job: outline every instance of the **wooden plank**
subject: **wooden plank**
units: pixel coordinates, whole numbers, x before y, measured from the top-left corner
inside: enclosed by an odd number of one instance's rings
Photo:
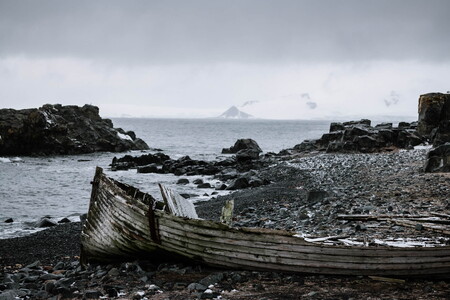
[[[441,233],[446,235],[450,235],[450,229],[447,227],[441,226],[431,223],[420,223],[423,226],[423,229],[428,230],[435,232]],[[407,227],[415,228],[417,224],[420,224],[417,222],[409,220],[398,220],[394,219],[393,221],[395,224]]]
[[[194,219],[198,219],[198,216],[196,212],[195,207],[192,202],[187,200],[172,190],[166,187],[159,183],[160,190],[164,201],[168,207],[171,213],[176,216],[189,218]]]
[[[172,244],[171,246],[172,252],[180,254],[186,254],[193,258],[196,258],[215,266],[226,267],[241,268],[253,270],[257,269],[262,270],[315,273],[324,274],[357,275],[409,275],[434,274],[443,274],[450,273],[450,264],[439,264],[430,268],[416,269],[404,269],[400,268],[395,270],[389,269],[370,269],[362,268],[357,270],[353,269],[333,268],[329,268],[321,266],[309,266],[284,264],[268,262],[262,263],[244,259],[240,259],[236,260],[235,258],[204,252],[199,256],[197,251],[191,249],[191,245],[185,245],[179,246]]]
[[[301,238],[271,235],[253,234],[233,229],[229,231],[223,230],[200,228],[187,224],[173,222],[173,219],[160,218],[160,226],[165,226],[210,237],[212,239],[227,240],[237,244],[245,240],[244,244],[251,240],[254,247],[267,247],[275,250],[304,251],[315,251],[319,253],[324,253],[340,255],[361,255],[362,252],[367,256],[404,256],[405,252],[413,256],[427,256],[431,255],[438,256],[449,256],[450,251],[450,247],[426,248],[410,248],[376,247],[334,246],[308,243]],[[303,247],[306,245],[311,247]]]
[[[310,249],[314,246],[304,246],[310,248],[303,251],[292,251],[279,249],[275,250],[271,247],[255,247],[253,242],[244,242],[237,244],[229,240],[222,240],[187,232],[182,232],[178,230],[162,226],[161,236],[171,240],[173,239],[188,243],[195,243],[200,246],[209,248],[222,249],[228,251],[246,253],[257,256],[269,256],[273,257],[278,256],[283,258],[301,259],[321,261],[339,261],[353,263],[365,263],[369,264],[388,263],[422,263],[445,262],[450,262],[450,256],[441,257],[425,256],[414,257],[407,254],[403,256],[391,257],[372,257],[374,256],[342,255],[321,253],[317,253],[316,249]]]

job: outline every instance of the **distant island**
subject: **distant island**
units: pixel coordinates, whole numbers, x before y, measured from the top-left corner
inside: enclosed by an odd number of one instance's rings
[[[218,118],[233,119],[249,119],[254,118],[253,116],[249,114],[239,110],[236,106],[232,106],[218,117]]]

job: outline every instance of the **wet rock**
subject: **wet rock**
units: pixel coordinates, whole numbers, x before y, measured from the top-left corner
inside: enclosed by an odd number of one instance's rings
[[[258,152],[258,153],[263,152],[257,143],[257,142],[252,139],[238,139],[232,147],[228,148],[224,148],[221,152],[225,154],[228,153],[236,153],[241,150],[254,150]]]
[[[169,156],[162,153],[157,153],[153,154],[147,154],[136,156],[126,155],[120,158],[114,157],[111,164],[111,168],[113,171],[118,170],[126,170],[139,167],[147,166],[162,165],[165,161],[171,160]],[[146,171],[145,167],[142,171]]]
[[[158,173],[158,168],[157,164],[148,164],[150,165],[138,166],[137,169],[137,173]]]
[[[11,218],[6,219],[4,222],[7,223],[12,223],[15,221]]]
[[[249,187],[249,183],[246,177],[241,177],[236,179],[225,189],[229,190],[233,190],[244,189],[248,187]]]
[[[206,188],[212,188],[211,184],[209,183],[203,183],[198,185],[197,184],[197,188],[203,188],[201,189]]]
[[[66,223],[70,223],[71,222],[70,219],[66,218],[64,218],[58,221],[59,224]]]
[[[255,160],[259,159],[259,154],[261,151],[254,149],[244,149],[246,150],[241,150],[236,153],[236,159],[238,163],[239,163],[251,160]]]
[[[178,178],[177,184],[183,185],[188,184],[189,184],[189,180],[185,178],[180,178],[179,180]]]
[[[203,179],[199,178],[197,179],[196,179],[192,182],[195,184],[200,185],[198,184],[203,184],[203,182],[204,184]]]
[[[41,155],[64,154],[77,154],[104,151],[117,152],[131,150],[142,150],[149,148],[141,139],[133,139],[134,133],[130,135],[120,129],[114,129],[111,120],[100,118],[98,106],[84,105],[84,107],[55,105],[47,104],[37,109],[25,109],[21,110],[5,109],[0,109],[0,155]]]
[[[41,228],[56,226],[57,225],[56,221],[53,220],[48,218],[42,218],[41,220],[36,223],[36,227]]]

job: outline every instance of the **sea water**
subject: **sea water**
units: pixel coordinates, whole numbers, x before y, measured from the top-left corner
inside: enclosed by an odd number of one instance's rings
[[[107,175],[137,187],[160,199],[157,183],[162,183],[182,192],[196,195],[191,199],[195,201],[209,198],[203,194],[210,194],[213,190],[198,190],[193,183],[185,186],[175,185],[179,177],[169,174],[139,174],[134,170],[111,172],[108,167],[114,156],[120,157],[126,154],[141,155],[142,151],[132,151],[127,153],[97,153],[84,155],[36,157],[0,157],[0,239],[25,235],[38,230],[35,225],[42,217],[48,216],[57,221],[65,217],[75,221],[79,220],[79,216],[87,212],[89,202],[92,180],[96,166],[103,167]],[[194,159],[213,160],[225,158],[221,153],[222,148],[231,147],[238,138],[252,138],[258,143],[264,152],[278,152],[283,149],[290,148],[306,139],[318,138],[329,129],[330,121],[295,121],[249,120],[199,119],[149,119],[120,118],[113,119],[114,127],[133,131],[152,148],[159,149],[174,159],[187,155]],[[207,176],[202,178],[214,184],[213,178]],[[10,217],[15,221],[11,223],[3,222]],[[191,181],[199,176],[189,177]]]

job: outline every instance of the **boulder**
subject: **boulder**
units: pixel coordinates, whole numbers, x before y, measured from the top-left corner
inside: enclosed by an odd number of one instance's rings
[[[241,150],[236,153],[236,161],[239,163],[251,160],[258,159],[260,151],[253,149],[244,149],[246,150]]]
[[[301,152],[308,152],[317,150],[317,144],[318,140],[304,140],[302,143],[295,145],[293,149],[296,151]],[[287,154],[289,154],[288,152]]]
[[[56,223],[55,221],[50,219],[50,218],[45,217],[36,223],[36,227],[41,228],[52,227],[57,225],[57,221]]]
[[[232,147],[228,148],[224,148],[221,153],[228,154],[232,153],[232,154],[236,153],[241,150],[247,150],[249,149],[254,150],[259,152],[257,153],[263,152],[257,143],[257,142],[252,139],[238,139]]]
[[[426,136],[430,136],[430,135],[434,129],[439,127],[441,123],[446,121],[450,121],[450,94],[434,93],[427,94],[419,96],[418,114],[419,112],[418,125],[417,130],[419,134]]]
[[[178,178],[177,184],[186,185],[184,184],[189,184],[189,180],[186,178],[180,178],[179,180]]]
[[[450,142],[439,146],[429,151],[427,155],[427,158],[424,169],[425,172],[450,172]]]
[[[118,152],[130,150],[143,150],[149,148],[145,142],[136,138],[134,133],[113,128],[112,120],[102,119],[99,115],[98,107],[90,105],[84,105],[84,107],[55,105],[47,104],[39,108],[18,110],[6,109],[0,109],[0,155],[44,155],[89,153],[101,151]]]
[[[243,189],[249,187],[249,183],[247,178],[243,177],[240,177],[236,179],[225,189],[228,190],[232,190]]]
[[[154,163],[152,164],[142,166],[138,166],[137,169],[137,173],[157,173],[159,172],[157,164]]]
[[[330,125],[329,133],[330,132],[341,131],[345,130],[345,125],[341,124],[343,123],[336,122],[332,122]]]

